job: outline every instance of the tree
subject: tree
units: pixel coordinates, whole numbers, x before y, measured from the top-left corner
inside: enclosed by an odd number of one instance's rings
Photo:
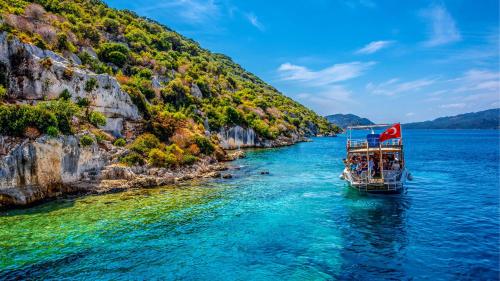
[[[105,62],[112,63],[119,67],[123,67],[123,65],[127,62],[129,55],[130,51],[124,44],[116,43],[103,43],[99,49],[98,52],[99,59]]]

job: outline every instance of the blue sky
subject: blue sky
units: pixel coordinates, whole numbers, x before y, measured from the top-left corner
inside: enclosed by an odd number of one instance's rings
[[[139,1],[105,0],[111,7],[132,10],[138,14],[154,19],[199,42],[201,46],[214,52],[223,53],[285,94],[323,115],[337,113],[352,113],[369,118],[376,122],[399,122],[419,121],[468,112],[500,107],[499,37],[499,0],[408,1],[342,0],[280,1],[257,1],[145,0]]]

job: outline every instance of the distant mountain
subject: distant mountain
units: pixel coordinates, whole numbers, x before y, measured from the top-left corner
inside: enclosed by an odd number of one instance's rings
[[[478,112],[462,114],[454,116],[448,117],[443,117],[430,121],[419,122],[404,124],[403,125],[405,129],[499,129],[500,119],[500,109],[498,108]]]
[[[353,114],[336,114],[332,115],[326,116],[325,117],[330,123],[335,124],[341,128],[345,128],[349,126],[358,125],[370,125],[374,124],[373,122],[366,118],[364,118],[357,116]]]

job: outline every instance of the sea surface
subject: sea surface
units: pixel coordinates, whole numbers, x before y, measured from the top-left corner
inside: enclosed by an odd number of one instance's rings
[[[406,130],[404,134],[407,165],[414,177],[403,194],[390,196],[361,194],[348,188],[339,178],[345,153],[345,137],[323,138],[285,148],[248,151],[248,157],[231,163],[233,179],[221,179],[150,189],[135,190],[122,193],[57,200],[27,209],[0,212],[0,280],[27,279],[60,280],[470,280],[499,280],[499,131],[476,131]]]

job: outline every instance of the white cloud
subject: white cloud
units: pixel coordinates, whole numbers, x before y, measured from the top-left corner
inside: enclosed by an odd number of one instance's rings
[[[218,5],[212,0],[207,1],[195,0],[173,0],[168,2],[160,1],[156,4],[138,8],[137,11],[140,14],[148,15],[152,13],[159,14],[163,14],[187,23],[194,24],[203,24],[212,21],[220,15],[220,10]]]
[[[402,93],[409,92],[413,92],[433,84],[437,81],[433,79],[419,79],[411,81],[404,82],[400,82],[399,78],[394,78],[385,82],[379,83],[381,84],[376,84],[371,82],[366,85],[366,90],[373,94],[392,96]]]
[[[264,25],[259,21],[256,15],[252,13],[247,13],[249,14],[245,14],[245,15],[247,19],[253,26],[262,31],[266,30],[265,29]]]
[[[413,112],[409,112],[405,114],[405,116],[410,117],[415,115],[415,113]]]
[[[458,78],[450,80],[450,82],[458,82],[459,87],[455,88],[453,92],[462,92],[469,93],[473,92],[494,93],[500,93],[500,73],[486,70],[471,69]]]
[[[467,105],[464,103],[451,103],[449,104],[444,104],[440,106],[441,108],[450,109],[460,109],[465,107]]]
[[[304,83],[308,86],[323,86],[351,79],[361,75],[372,66],[376,62],[349,62],[351,63],[336,64],[321,70],[315,71],[311,70],[306,67],[287,63],[281,64],[278,70],[281,76],[282,80],[299,82]]]
[[[319,114],[324,115],[330,114],[333,112],[337,112],[345,110],[345,103],[351,104],[355,103],[352,98],[352,92],[341,85],[331,85],[324,89],[317,91],[313,93],[307,92],[296,95],[297,100],[305,105],[315,109]]]
[[[452,110],[457,112],[465,110],[470,111],[494,107],[496,103],[500,100],[500,72],[482,69],[470,69],[458,77],[451,79],[441,81],[440,87],[446,89],[435,92],[436,94],[430,93],[425,101],[437,103],[443,101],[439,108]]]
[[[443,5],[435,5],[427,9],[422,12],[422,16],[427,20],[430,27],[430,36],[428,40],[424,42],[424,46],[432,47],[455,42],[460,41],[462,37],[461,36],[459,29],[458,29],[454,20],[447,10]]]
[[[376,52],[380,50],[389,46],[395,42],[393,41],[373,41],[366,45],[362,48],[356,51],[357,54],[371,54]]]

